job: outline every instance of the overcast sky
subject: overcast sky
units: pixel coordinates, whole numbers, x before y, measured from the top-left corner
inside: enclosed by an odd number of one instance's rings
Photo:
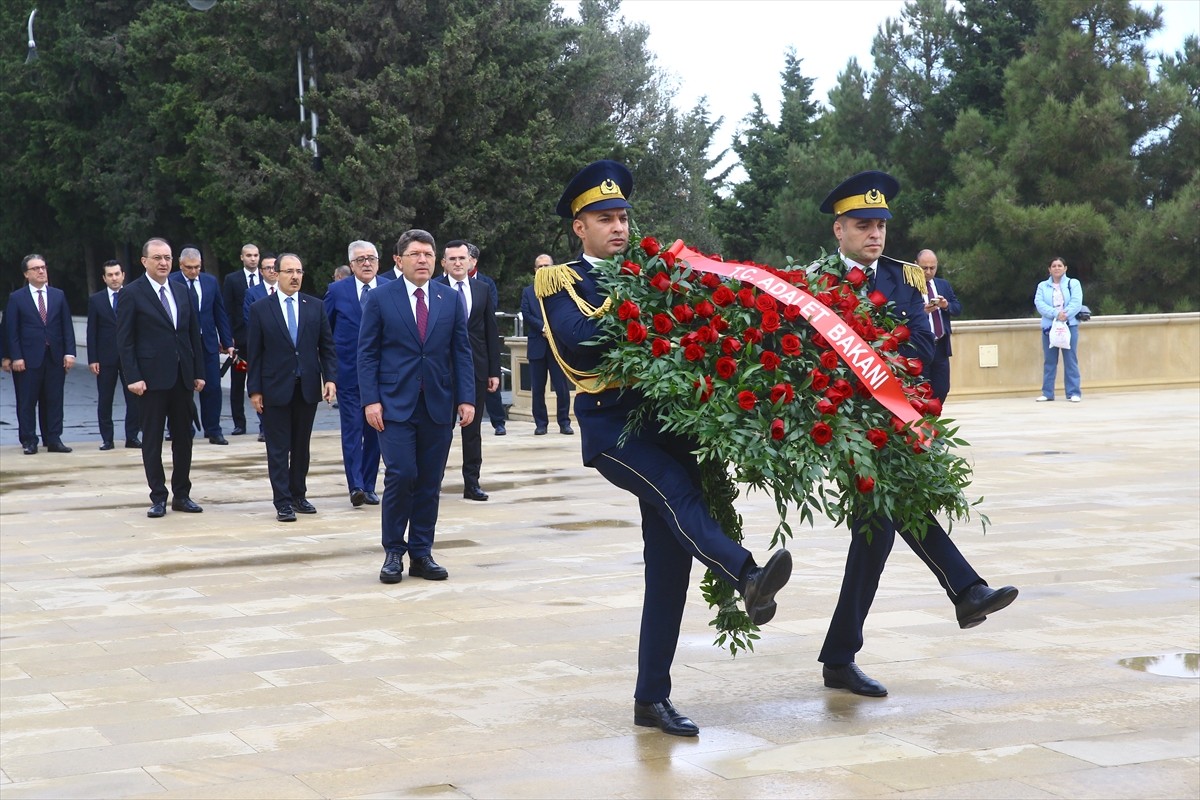
[[[649,44],[659,66],[677,81],[676,106],[687,111],[703,96],[707,96],[710,115],[726,119],[716,138],[717,151],[727,147],[742,119],[753,108],[752,95],[758,92],[768,115],[777,121],[781,96],[780,79],[786,49],[792,45],[803,60],[802,74],[814,79],[813,98],[824,102],[851,56],[869,73],[873,64],[869,49],[878,28],[887,17],[899,17],[905,0],[624,0],[622,7],[626,21],[646,23],[650,31]],[[1150,41],[1148,49],[1172,52],[1181,48],[1186,35],[1200,33],[1200,0],[1162,0],[1164,30]],[[568,0],[560,3],[573,15],[579,4]],[[1152,9],[1155,3],[1138,0],[1138,4]]]

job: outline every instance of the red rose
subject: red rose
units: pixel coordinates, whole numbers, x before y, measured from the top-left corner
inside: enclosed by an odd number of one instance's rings
[[[839,404],[850,398],[853,394],[853,390],[848,381],[841,379],[837,379],[831,384],[826,393],[826,397]]]
[[[735,359],[727,356],[721,356],[716,363],[716,371],[718,376],[724,380],[728,380],[736,373],[737,367],[737,363]]]
[[[897,325],[892,331],[892,335],[900,344],[908,341],[910,337],[910,331],[908,327],[904,325]]]
[[[729,325],[728,321],[724,319],[719,315],[716,315],[711,318],[710,325],[716,332],[722,332],[728,329]]]
[[[691,344],[686,347],[684,351],[684,355],[687,360],[693,362],[702,360],[705,356],[705,351],[703,347],[697,344]]]
[[[768,333],[775,333],[780,327],[781,323],[779,314],[774,311],[764,311],[762,314],[761,326],[762,330]]]
[[[707,402],[713,393],[713,384],[711,378],[707,376],[704,376],[704,388],[700,392],[699,399],[701,403]],[[700,390],[701,384],[699,380],[693,382],[693,387],[698,390]]]
[[[748,411],[753,410],[757,402],[757,397],[753,391],[745,390],[738,394],[737,402],[742,409]]]
[[[830,380],[825,374],[814,368],[810,373],[811,377],[811,387],[814,392],[819,392],[823,391],[829,386]]]
[[[781,362],[780,357],[773,351],[765,350],[760,357],[760,362],[765,370],[770,371],[777,369]]]
[[[691,331],[681,337],[680,341],[680,345],[684,347],[695,344],[701,343],[700,335],[695,331]]]
[[[733,303],[736,299],[734,293],[727,287],[722,285],[713,292],[712,301],[718,306],[724,307]]]
[[[669,340],[662,338],[656,338],[652,344],[652,354],[656,357],[660,357],[669,354],[671,348],[671,344]]]
[[[874,477],[856,476],[856,487],[859,492],[865,494],[873,491],[875,484]]]
[[[820,275],[817,280],[817,285],[826,289],[830,289],[838,283],[838,278],[834,274],[826,272]]]
[[[786,404],[790,404],[794,399],[794,389],[790,383],[781,383],[773,386],[770,393],[770,400],[772,404],[778,403],[782,400]]]
[[[634,262],[629,260],[624,260],[621,269],[621,273],[637,276],[641,274],[641,266]]]
[[[702,326],[696,330],[698,338],[701,342],[709,344],[715,343],[719,340],[719,335],[715,329],[711,326]]]
[[[665,273],[660,272],[655,274],[651,280],[651,285],[658,290],[662,292],[668,291],[671,287],[671,281],[668,275]]]
[[[877,289],[871,291],[868,295],[868,300],[877,308],[882,308],[888,301],[888,297]]]
[[[723,352],[727,355],[734,355],[742,349],[742,344],[740,340],[732,337],[726,337],[722,340],[721,347]]]
[[[627,340],[635,344],[640,344],[647,338],[648,332],[646,327],[635,321],[629,321],[627,328]]]
[[[668,315],[663,313],[656,313],[653,318],[652,324],[656,332],[660,334],[665,334],[670,332],[674,328],[674,323]]]
[[[630,300],[626,300],[618,307],[618,318],[623,321],[639,318],[640,314],[640,309],[637,304]]]
[[[755,303],[755,297],[754,290],[750,288],[742,288],[737,293],[737,298],[741,305],[747,308],[753,308]]]
[[[860,397],[864,399],[871,397],[871,392],[869,387],[864,383],[856,378],[854,381],[853,387],[856,394]]]
[[[886,446],[888,439],[888,435],[886,431],[876,428],[874,428],[867,431],[865,435],[868,441],[877,449],[881,449]]]
[[[721,285],[722,282],[720,277],[713,273],[704,273],[700,280],[701,285],[710,289],[714,289]]]
[[[787,333],[782,336],[780,340],[782,351],[789,356],[796,356],[800,355],[802,348],[801,341],[799,337],[791,333]]]
[[[655,238],[647,236],[642,239],[640,243],[640,248],[650,256],[657,255],[660,251],[660,244]]]
[[[834,294],[830,290],[817,293],[816,298],[819,302],[828,307],[832,307],[834,304],[836,299]]]
[[[890,424],[893,431],[899,433],[904,431],[907,427],[907,423],[900,419],[899,417],[893,416]]]
[[[773,297],[767,294],[759,294],[755,300],[755,304],[759,311],[764,312],[771,311],[775,311],[777,307],[777,303]]]
[[[673,267],[675,264],[676,257],[674,253],[670,251],[662,251],[660,255],[665,264],[669,267]]]
[[[889,335],[884,338],[880,348],[885,352],[896,352],[899,346],[899,342],[894,335]]]
[[[763,337],[762,333],[758,328],[750,327],[744,331],[743,340],[748,344],[753,344],[761,342]]]
[[[832,346],[829,343],[820,333],[814,333],[810,338],[813,344],[822,349],[831,349]]]
[[[840,360],[836,353],[832,349],[821,354],[820,359],[820,363],[823,368],[827,370],[833,370],[837,368]]]
[[[816,409],[819,414],[826,415],[832,415],[836,413],[838,405],[826,399],[822,399],[816,404]]]
[[[827,444],[833,439],[833,433],[832,429],[827,423],[819,421],[812,426],[810,434],[815,443],[821,447]]]
[[[942,401],[935,397],[927,400],[926,403],[926,413],[939,417],[943,410]]]
[[[910,358],[907,360],[906,371],[909,375],[916,376],[921,376],[923,369],[923,365],[920,359],[916,358]]]
[[[694,319],[695,314],[692,308],[686,304],[678,304],[672,308],[672,314],[676,320],[682,323],[689,323]]]
[[[845,274],[845,281],[855,289],[859,288],[867,281],[867,275],[859,266],[854,266]]]
[[[715,313],[715,308],[712,303],[706,300],[703,300],[695,304],[695,314],[705,319],[712,317]]]
[[[781,419],[777,418],[772,421],[770,428],[770,434],[773,440],[782,440],[785,436],[785,428],[784,423]]]
[[[789,321],[794,321],[799,318],[801,314],[799,305],[785,305],[783,309],[783,316]]]

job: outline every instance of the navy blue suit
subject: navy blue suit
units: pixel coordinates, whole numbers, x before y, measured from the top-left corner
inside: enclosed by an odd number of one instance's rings
[[[359,335],[364,301],[359,299],[360,281],[354,276],[329,284],[323,303],[331,329],[337,358],[338,398],[343,459],[348,491],[353,492],[359,490],[375,492],[380,458],[379,433],[366,424],[360,399],[357,367]],[[375,278],[376,288],[369,290],[367,296],[391,279],[387,275],[379,274]]]
[[[948,304],[946,308],[934,312],[940,315],[943,326],[943,335],[935,341],[935,347],[933,357],[925,363],[925,376],[930,382],[934,396],[944,403],[948,395],[950,384],[950,364],[949,360],[952,355],[951,334],[951,317],[961,315],[962,308],[951,285],[944,279],[935,277],[930,283],[932,283],[935,294],[946,299]]]
[[[198,277],[201,300],[198,311],[205,370],[205,387],[200,393],[200,414],[204,435],[210,437],[223,435],[220,423],[222,394],[220,378],[220,353],[232,346],[234,341],[230,321],[217,280],[211,275],[201,272]],[[187,289],[195,308],[195,296],[191,290],[189,281],[182,272],[174,272],[169,275],[171,280],[178,281]]]
[[[595,393],[577,392],[574,411],[580,427],[584,463],[597,469],[612,484],[637,496],[641,512],[645,567],[645,596],[643,606],[635,699],[646,704],[669,699],[671,687],[670,669],[674,656],[688,591],[693,557],[700,561],[722,579],[738,587],[752,561],[748,550],[728,539],[707,510],[691,439],[663,432],[652,414],[622,445],[619,441],[629,416],[645,401],[636,389],[608,389]],[[561,355],[574,370],[593,370],[602,356],[602,347],[582,345],[603,337],[594,320],[585,316],[564,290],[544,298],[546,335],[552,337]],[[596,308],[604,301],[591,274],[591,265],[582,259],[569,265],[583,279],[574,285],[578,295]]]
[[[493,393],[485,392],[484,398],[489,420],[494,427],[502,426],[506,420],[506,414],[503,403],[502,392],[499,390]],[[493,311],[499,311],[498,287],[493,279],[476,270],[475,274],[469,277],[473,280],[478,281],[486,287],[491,299]]]
[[[828,665],[841,665],[853,662],[863,643],[863,626],[877,590],[879,579],[898,533],[935,575],[951,600],[956,601],[962,592],[974,585],[985,583],[965,559],[939,523],[930,515],[931,524],[921,542],[906,530],[898,530],[891,519],[854,517],[850,520],[851,538],[840,595],[818,660]],[[883,256],[876,266],[875,287],[896,304],[898,314],[905,319],[910,332],[910,340],[901,350],[906,356],[919,358],[927,364],[932,358],[934,339],[924,307],[925,297],[915,288],[903,282],[902,267]],[[873,540],[868,544],[866,532],[870,527]]]
[[[7,304],[5,319],[10,357],[13,361],[24,360],[26,368],[21,372],[13,372],[18,399],[17,403],[19,434],[21,444],[37,444],[35,421],[40,424],[43,443],[48,446],[60,443],[63,431],[64,394],[66,371],[63,364],[64,356],[76,356],[76,343],[71,315],[63,291],[47,285],[43,288],[47,312],[46,323],[42,321],[36,302],[27,284],[12,293]]]
[[[570,388],[558,362],[550,352],[543,331],[544,325],[541,314],[541,308],[532,285],[524,288],[521,299],[521,310],[527,341],[527,359],[529,364],[532,404],[532,414],[536,427],[548,427],[548,412],[545,396],[547,377],[557,398],[556,419],[560,426],[570,424]]]
[[[432,280],[424,285],[428,314],[426,337],[420,339],[405,280],[393,280],[371,292],[363,309],[359,338],[358,377],[362,406],[381,403],[384,428],[379,437],[386,471],[382,509],[382,544],[385,552],[416,557],[431,555],[442,479],[455,424],[457,405],[475,402],[475,380],[466,316],[457,295],[447,286]]]
[[[106,288],[89,296],[86,335],[89,364],[98,364],[99,370],[96,379],[98,395],[97,415],[99,431],[103,442],[112,443],[114,438],[113,401],[116,385],[121,385],[126,406],[124,432],[126,441],[135,440],[138,436],[140,428],[140,410],[137,397],[128,390],[128,382],[121,367],[116,337],[116,314],[109,298],[109,292]]]
[[[251,310],[251,306],[255,303],[269,296],[269,290],[274,289],[278,291],[277,284],[268,285],[260,281],[255,286],[247,288],[244,296],[242,310],[243,318],[248,329]],[[260,434],[264,434],[264,432],[261,414],[258,414],[258,430]]]
[[[245,348],[247,343],[246,318],[244,314],[244,300],[249,287],[247,275],[243,267],[225,275],[222,281],[222,297],[230,322],[235,345],[239,348]],[[230,398],[231,416],[235,428],[246,428],[246,420],[244,408],[246,373],[233,369],[230,373],[231,385]],[[261,271],[255,271],[254,276],[255,285],[261,284]]]

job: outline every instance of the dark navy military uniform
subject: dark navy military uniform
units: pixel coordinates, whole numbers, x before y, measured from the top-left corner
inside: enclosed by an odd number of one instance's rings
[[[670,673],[690,582],[692,558],[701,561],[718,576],[736,586],[753,563],[750,552],[726,537],[718,524],[707,512],[691,440],[661,431],[652,415],[640,430],[629,435],[623,444],[619,443],[629,415],[645,401],[636,389],[611,388],[589,393],[581,389],[575,398],[575,414],[579,424],[584,464],[596,468],[608,481],[638,497],[642,518],[646,586],[639,645],[639,666],[635,697],[639,702],[657,702],[669,698],[671,687]],[[596,322],[585,315],[565,290],[543,298],[547,337],[552,337],[561,358],[575,371],[594,371],[602,354],[601,348],[581,344],[602,338]],[[582,280],[573,285],[578,296],[595,308],[606,300],[597,287],[588,261],[581,259],[568,265]]]

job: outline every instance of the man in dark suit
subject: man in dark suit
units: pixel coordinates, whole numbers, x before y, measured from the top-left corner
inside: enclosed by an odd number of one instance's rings
[[[611,484],[638,497],[641,512],[645,570],[645,587],[634,698],[634,723],[679,736],[697,736],[699,728],[671,704],[671,669],[689,589],[692,559],[699,560],[721,579],[737,587],[745,599],[746,611],[754,625],[767,624],[776,612],[775,594],[789,581],[792,567],[790,554],[781,548],[760,568],[747,550],[727,537],[709,512],[702,492],[693,441],[662,431],[653,412],[639,416],[643,424],[626,432],[627,421],[645,402],[638,389],[599,384],[593,373],[604,353],[604,336],[596,321],[606,301],[592,272],[592,262],[615,256],[626,249],[629,239],[629,213],[633,179],[627,167],[605,159],[584,167],[567,186],[555,212],[569,221],[583,248],[581,258],[567,265],[544,267],[535,276],[535,289],[542,305],[546,337],[552,340],[565,374],[576,384],[575,414],[580,426],[584,463],[598,470]]]
[[[545,392],[548,378],[557,399],[556,418],[561,434],[574,434],[570,419],[570,391],[566,378],[557,362],[549,352],[547,342],[543,332],[544,324],[533,284],[524,288],[521,300],[521,310],[527,342],[527,359],[529,367],[532,414],[535,424],[534,435],[546,435],[548,428],[548,410],[546,404]],[[553,258],[547,254],[540,254],[535,260],[535,270],[553,265]]]
[[[490,295],[494,312],[499,310],[498,287],[493,279],[480,271],[478,267],[480,252],[479,247],[472,243],[467,244],[470,259],[468,273],[470,278],[484,285],[487,289]],[[487,415],[493,427],[494,434],[500,436],[506,435],[506,424],[507,417],[501,392],[498,390],[494,392],[486,392],[484,396]]]
[[[37,454],[37,423],[41,430],[42,442],[50,452],[68,453],[72,450],[62,442],[65,376],[74,365],[76,345],[72,320],[64,293],[48,285],[48,269],[44,258],[36,253],[23,258],[22,267],[27,284],[10,295],[5,315],[9,352],[18,398],[17,402],[19,434],[24,454]]]
[[[382,544],[386,554],[380,577],[382,583],[397,583],[403,578],[403,555],[410,555],[410,576],[443,581],[448,573],[432,557],[440,488],[452,436],[456,410],[462,427],[471,424],[476,411],[474,370],[465,314],[461,301],[451,288],[431,280],[437,260],[434,236],[423,230],[409,230],[398,238],[394,258],[404,277],[385,284],[369,294],[360,326],[358,370],[360,393],[366,420],[380,435],[381,451],[386,468],[382,513]]]
[[[453,289],[467,314],[467,325],[473,359],[475,387],[474,404],[476,409],[484,409],[487,395],[498,393],[500,382],[500,358],[499,337],[491,294],[484,284],[467,276],[471,259],[466,241],[455,240],[446,244],[442,261],[444,273],[438,280]],[[463,456],[462,473],[464,481],[464,498],[477,501],[486,501],[488,496],[479,485],[482,461],[481,413],[477,413],[471,423],[462,427],[461,434]]]
[[[124,284],[125,274],[119,261],[111,260],[104,264],[102,278],[107,287],[89,297],[86,335],[89,367],[96,378],[98,397],[98,425],[102,440],[101,451],[114,449],[113,399],[116,386],[121,385],[126,407],[124,423],[125,444],[126,448],[139,448],[140,412],[136,397],[129,390],[121,368],[116,336],[116,311],[119,301],[119,293]]]
[[[944,279],[936,278],[939,264],[936,254],[930,248],[918,252],[916,262],[924,271],[926,286],[924,309],[929,318],[930,328],[935,340],[933,356],[925,365],[924,376],[929,380],[934,396],[944,404],[950,388],[950,359],[952,355],[951,318],[961,315],[962,308],[951,285]]]
[[[222,394],[220,379],[220,354],[224,352],[232,357],[236,350],[230,323],[216,279],[202,271],[202,258],[199,249],[186,246],[179,254],[179,271],[171,274],[170,279],[178,282],[185,286],[198,313],[205,367],[205,388],[200,393],[200,417],[204,434],[213,445],[228,445],[220,425]]]
[[[246,319],[243,312],[246,293],[248,289],[261,283],[259,268],[260,255],[258,247],[252,243],[246,243],[239,254],[243,269],[225,275],[222,284],[222,297],[231,325],[235,346],[242,347],[246,345]],[[230,372],[231,387],[230,396],[231,415],[233,423],[232,435],[243,435],[246,431],[246,420],[244,408],[246,373],[235,369]]]
[[[931,525],[920,542],[907,530],[898,530],[892,520],[880,517],[850,519],[851,539],[841,591],[820,656],[825,686],[868,696],[887,696],[886,687],[865,675],[853,660],[863,644],[863,626],[877,589],[878,582],[897,533],[930,568],[954,604],[960,629],[971,628],[983,622],[987,615],[1010,605],[1019,591],[1009,585],[993,591],[972,567],[931,515]],[[867,171],[851,176],[828,194],[821,206],[821,212],[834,214],[833,230],[846,269],[857,266],[867,273],[877,290],[895,304],[896,311],[910,331],[910,340],[900,351],[927,364],[934,351],[933,332],[925,310],[924,277],[915,265],[906,265],[882,255],[885,244],[887,222],[892,216],[887,204],[899,194],[900,184],[890,175],[877,171]]]
[[[322,398],[331,403],[336,400],[336,358],[329,324],[319,300],[299,292],[304,273],[302,263],[295,254],[285,253],[278,258],[278,293],[268,301],[257,303],[251,308],[248,324],[248,369],[247,387],[253,407],[262,416],[273,499],[279,522],[295,522],[297,513],[316,514],[316,508],[306,499],[311,437],[317,405]]]
[[[338,402],[343,460],[350,500],[352,506],[361,507],[364,503],[377,506],[380,502],[376,491],[380,454],[378,433],[365,423],[360,397],[357,367],[359,334],[363,308],[370,294],[391,278],[378,273],[379,265],[378,251],[373,243],[360,240],[349,244],[348,253],[352,279],[338,281],[329,285],[324,301],[324,307],[332,332],[338,360]]]
[[[274,253],[267,251],[262,253],[259,272],[260,281],[256,286],[248,288],[243,303],[243,318],[248,321],[252,305],[266,297],[274,297],[278,291],[277,259]],[[265,442],[262,420],[259,413],[258,418],[258,442]]]
[[[142,414],[142,457],[152,504],[146,515],[155,519],[165,515],[168,495],[162,461],[162,446],[164,423],[170,428],[172,439],[171,508],[176,511],[198,514],[203,509],[191,499],[190,471],[192,448],[193,393],[204,389],[204,362],[198,319],[184,285],[168,280],[172,264],[171,247],[164,239],[152,238],[142,248],[142,263],[146,271],[144,278],[133,280],[122,290],[117,313],[117,337],[122,369],[130,391],[139,397]]]

